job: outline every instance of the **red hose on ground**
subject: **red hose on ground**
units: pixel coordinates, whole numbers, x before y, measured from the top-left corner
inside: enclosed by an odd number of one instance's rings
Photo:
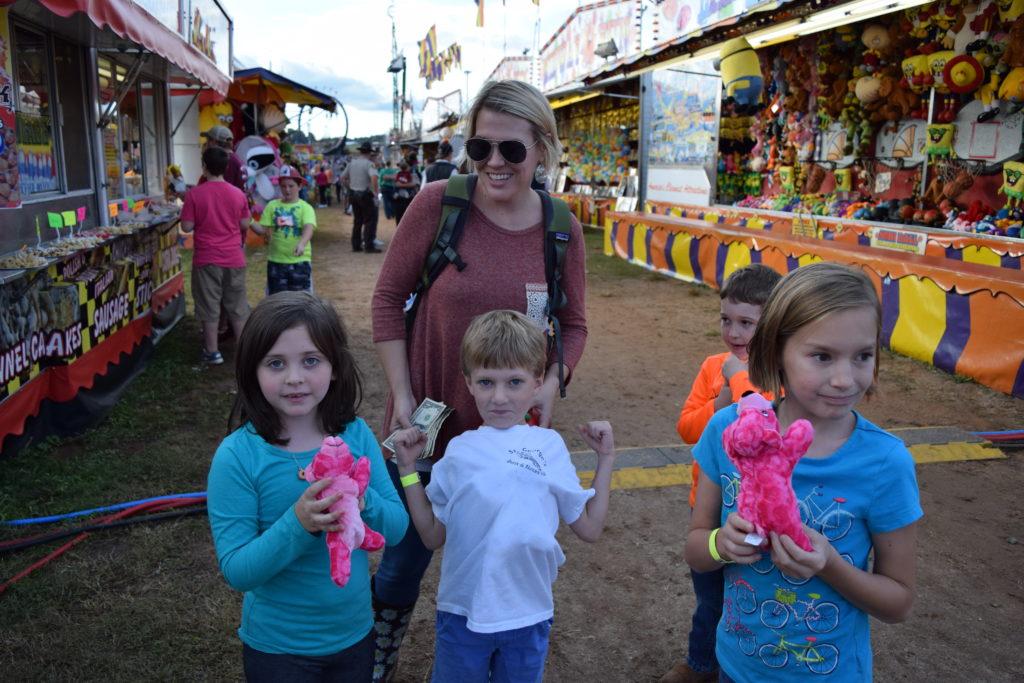
[[[205,498],[192,498],[179,498],[150,501],[125,509],[93,521],[92,524],[110,522],[132,516],[141,512],[153,512],[205,503]],[[8,588],[18,581],[62,554],[89,536],[93,532],[83,532],[83,533],[9,579],[0,584],[0,597],[4,594]]]

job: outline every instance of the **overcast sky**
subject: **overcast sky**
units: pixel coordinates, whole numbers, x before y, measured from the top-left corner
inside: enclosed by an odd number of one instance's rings
[[[505,56],[517,56],[542,46],[578,6],[591,3],[577,0],[540,0],[539,7],[529,0],[485,0],[485,27],[477,28],[475,0],[277,0],[219,0],[234,21],[234,56],[246,67],[263,67],[333,96],[343,103],[348,116],[349,138],[388,133],[393,121],[392,75],[386,71],[392,57],[392,23],[388,10],[392,6],[398,51],[407,58],[406,90],[414,103],[417,119],[427,96],[436,97],[457,90],[465,92],[468,81],[471,96]],[[428,89],[419,74],[417,41],[422,40],[432,25],[436,26],[437,46],[440,51],[457,42],[461,46],[462,66]],[[338,137],[345,133],[344,116],[315,111],[303,115],[303,130],[311,130],[318,138]]]

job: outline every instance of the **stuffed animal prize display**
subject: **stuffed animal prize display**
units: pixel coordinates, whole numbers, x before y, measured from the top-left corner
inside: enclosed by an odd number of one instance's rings
[[[1006,168],[1024,161],[1024,0],[942,0],[754,50],[744,37],[722,43],[718,63],[723,85],[719,146],[717,201],[744,207],[911,224],[1019,237],[1024,223],[1024,209],[1014,182],[998,183]]]
[[[771,404],[760,394],[752,393],[742,397],[738,403],[739,418],[724,430],[723,444],[728,457],[740,474],[740,490],[737,500],[737,511],[740,516],[754,524],[756,533],[747,535],[746,542],[755,546],[762,546],[767,540],[771,531],[789,536],[800,547],[809,552],[814,550],[803,528],[798,505],[791,482],[792,473],[797,463],[806,452],[814,438],[813,428],[808,420],[795,420],[783,436],[780,432],[780,425]]]
[[[348,447],[340,437],[327,436],[324,440],[320,450],[304,473],[306,480],[311,483],[329,477],[333,478],[333,482],[318,495],[319,500],[339,493],[342,497],[329,508],[332,512],[341,510],[342,514],[338,521],[344,530],[326,533],[326,541],[330,557],[331,577],[335,584],[342,587],[346,586],[351,574],[351,551],[356,548],[371,552],[382,549],[385,543],[384,537],[367,526],[360,517],[359,500],[367,487],[370,477],[370,462],[367,458],[354,459]]]

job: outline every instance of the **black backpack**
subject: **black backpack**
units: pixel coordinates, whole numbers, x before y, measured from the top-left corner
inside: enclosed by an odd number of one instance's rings
[[[449,264],[454,264],[459,272],[468,267],[456,250],[468,215],[468,210],[477,179],[475,174],[465,175],[457,174],[448,179],[442,202],[442,211],[434,241],[424,263],[424,268],[407,304],[405,313],[406,327],[410,332],[422,296]],[[544,243],[545,272],[548,291],[546,311],[552,332],[548,342],[554,345],[557,354],[560,396],[565,398],[564,368],[560,324],[556,314],[566,304],[567,299],[560,285],[566,252],[570,238],[570,215],[568,205],[561,199],[552,197],[544,190],[536,190],[542,201],[545,231]]]

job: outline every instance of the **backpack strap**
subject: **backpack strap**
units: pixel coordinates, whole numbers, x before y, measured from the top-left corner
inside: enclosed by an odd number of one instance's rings
[[[553,198],[546,191],[536,190],[542,201],[545,229],[544,245],[545,273],[548,290],[548,298],[545,312],[549,320],[552,332],[551,341],[555,348],[558,364],[559,392],[562,398],[566,397],[564,374],[564,365],[560,323],[556,313],[567,303],[567,298],[560,286],[566,251],[570,240],[570,215],[567,203],[559,198]]]
[[[406,330],[411,330],[422,293],[428,289],[450,263],[454,263],[458,271],[462,271],[467,265],[461,258],[456,249],[467,219],[471,199],[477,179],[476,174],[464,175],[456,174],[448,179],[443,197],[441,214],[434,240],[425,260],[422,272],[406,309]]]

